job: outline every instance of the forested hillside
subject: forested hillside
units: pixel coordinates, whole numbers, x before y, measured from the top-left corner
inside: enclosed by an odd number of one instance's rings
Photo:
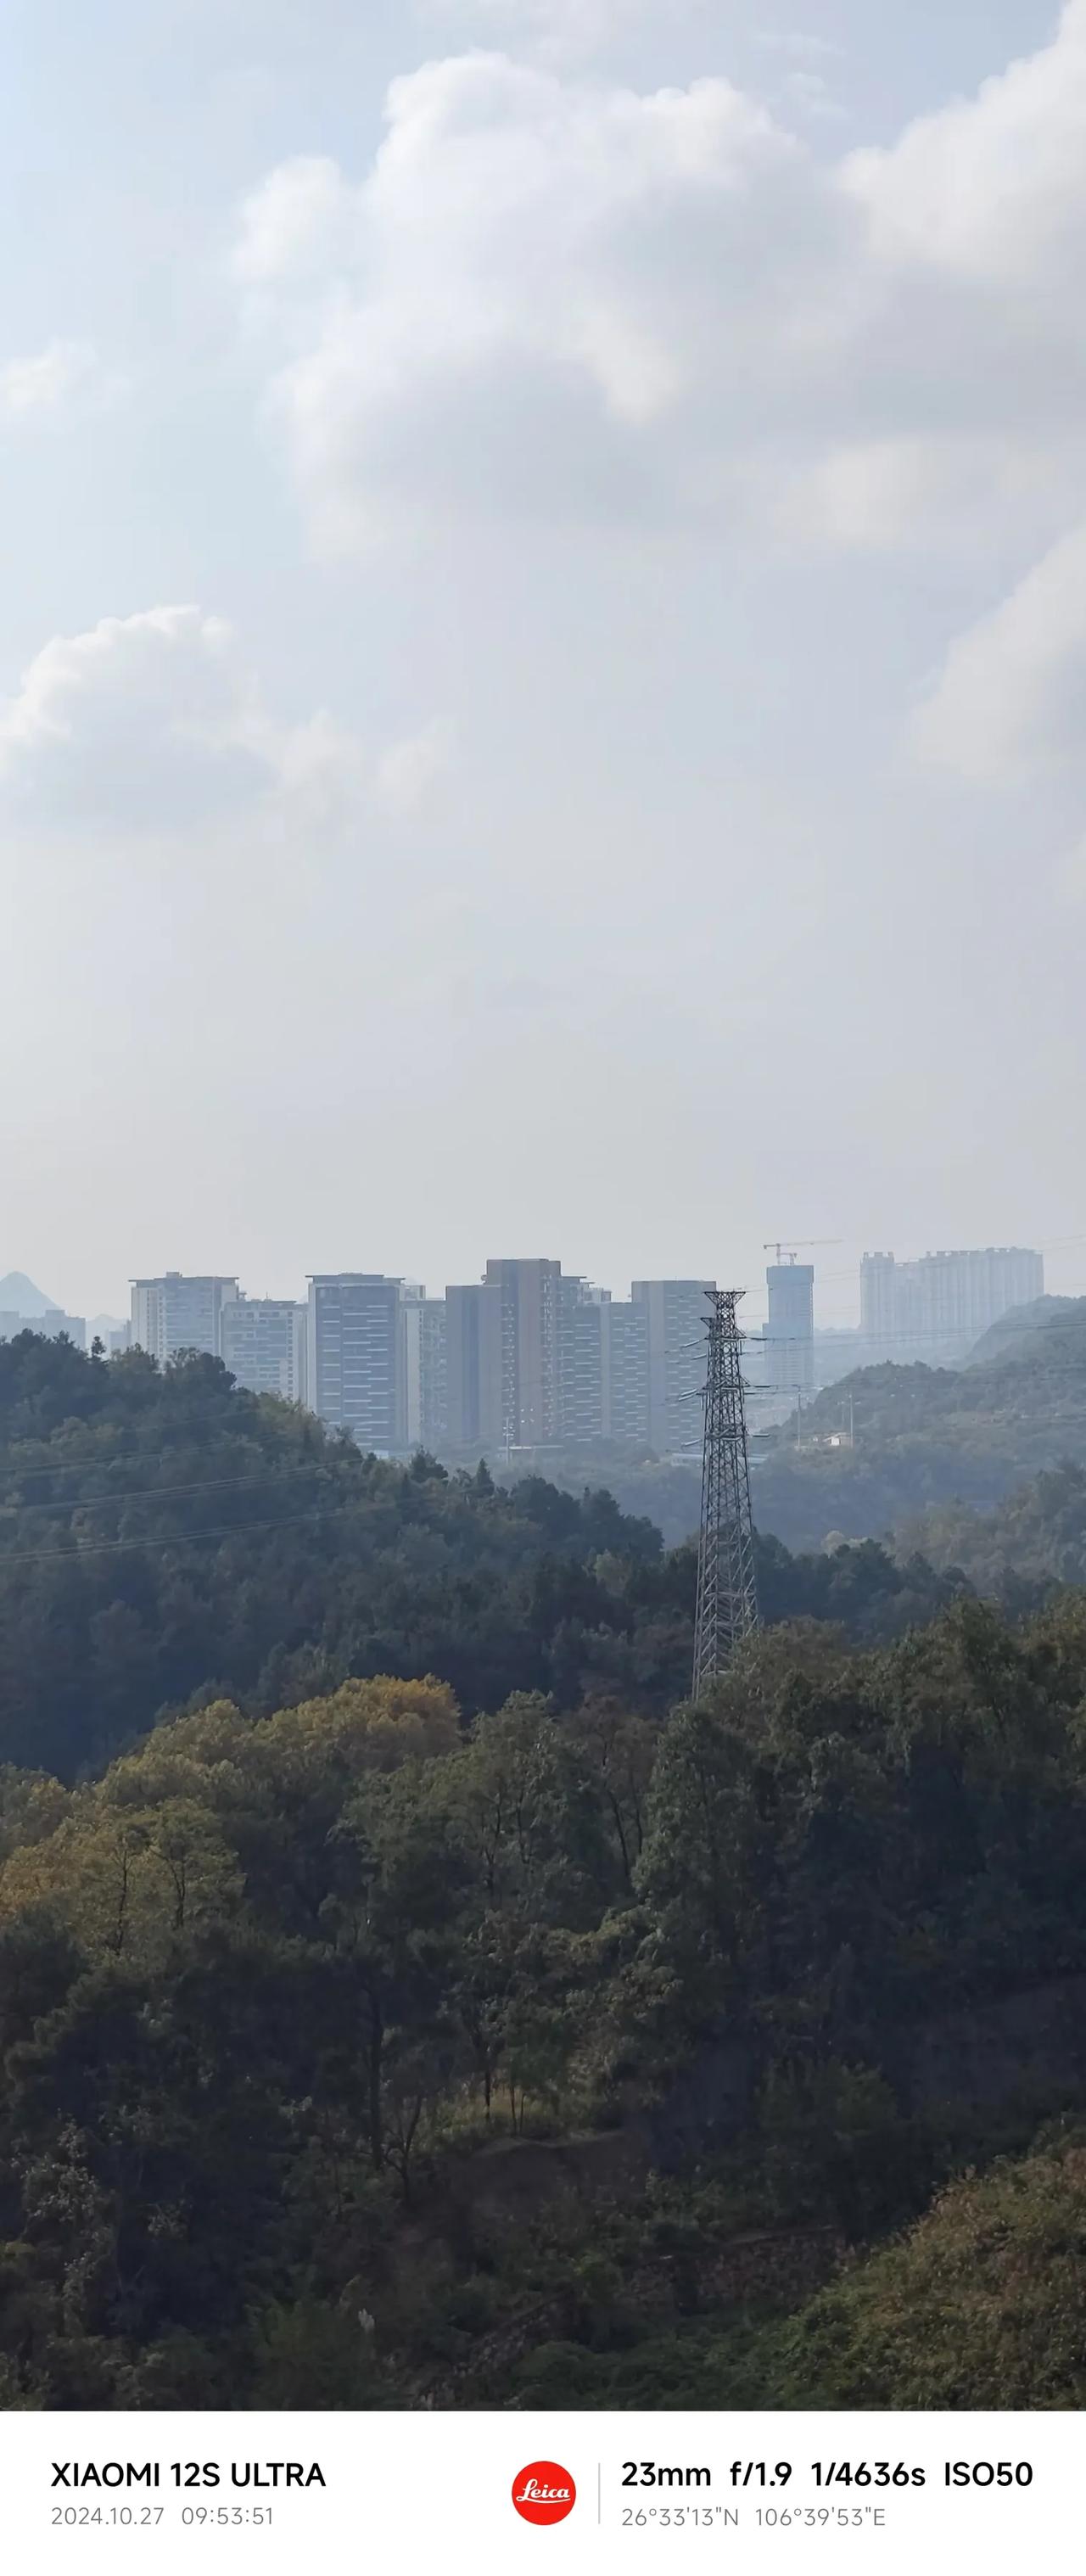
[[[452,1475],[421,1455],[407,1469],[368,1458],[297,1408],[237,1391],[219,1362],[196,1358],[159,1372],[139,1351],[108,1363],[29,1334],[0,1347],[0,1757],[75,1777],[142,1733],[161,1709],[226,1694],[255,1714],[372,1673],[442,1676],[468,1715],[522,1690],[553,1692],[564,1707],[601,1688],[621,1690],[630,1706],[659,1717],[688,1685],[696,1570],[690,1549],[666,1553],[651,1522],[623,1514],[604,1490],[569,1495],[535,1477],[498,1492],[486,1468]],[[767,1542],[759,1562],[767,1617],[842,1618],[856,1636],[891,1635],[950,1596],[955,1586],[921,1566],[901,1570],[880,1550],[801,1565]]]
[[[1032,1606],[1051,1587],[1086,1584],[1086,1468],[1067,1463],[1044,1473],[991,1510],[982,1513],[964,1505],[947,1504],[924,1513],[898,1531],[898,1544],[905,1563],[919,1552],[934,1565],[963,1574],[973,1588],[1014,1608]]]
[[[708,1706],[685,1706],[695,1562],[606,1495],[368,1460],[296,1410],[239,1394],[215,1362],[104,1361],[28,1336],[0,1351],[0,2397],[12,2408],[936,2404],[988,2403],[994,2340],[1016,2403],[1077,2404],[1082,2152],[1074,2119],[1086,2116],[1086,1593],[1065,1590],[1015,1626],[947,1569],[864,1545],[801,1559],[764,1537],[757,1562],[767,1629],[739,1655]],[[1072,1536],[1082,1517],[1082,1480],[1066,1476],[1046,1515]],[[1066,2331],[1041,2350],[1063,2242]]]
[[[1037,1311],[1033,1327],[986,1337],[994,1353],[961,1370],[932,1370],[920,1365],[864,1370],[822,1394],[804,1414],[804,1439],[812,1443],[853,1428],[855,1447],[794,1447],[794,1431],[776,1434],[754,1476],[758,1521],[794,1550],[815,1549],[831,1535],[884,1538],[926,1511],[960,1503],[979,1511],[993,1508],[1039,1474],[1069,1462],[1086,1470],[1086,1299]]]
[[[1074,1333],[1081,1320],[1086,1301],[1068,1296],[1044,1295],[1037,1299],[1011,1309],[986,1331],[974,1344],[968,1355],[967,1365],[971,1367],[983,1365],[1020,1351],[1030,1356],[1026,1348],[1036,1332],[1054,1325],[1069,1325]]]
[[[919,2239],[865,2279],[846,2260],[910,2223],[953,2174],[1028,2141],[1038,2120],[1085,2097],[1086,2061],[1036,1999],[1086,1990],[1086,1604],[1075,1596],[1018,1637],[968,1600],[896,1647],[851,1655],[822,1624],[783,1628],[749,1648],[712,1705],[655,1723],[610,1693],[567,1710],[527,1693],[466,1725],[447,1683],[374,1678],[257,1720],[221,1700],[164,1726],[82,1788],[11,1768],[4,1777],[0,1925],[2,2048],[0,2327],[7,2404],[32,2407],[604,2403],[815,2403],[823,2347],[859,2403],[918,2403],[914,2346],[894,2343],[894,2300],[938,2277]],[[1016,2266],[990,2265],[986,2298],[1035,2402],[1057,2402]],[[972,2327],[954,2380],[954,2304],[968,2324],[978,2287],[966,2260],[940,2283],[942,2403],[984,2384]],[[1023,2241],[1038,2315],[1052,2261],[1052,2229]],[[1026,1986],[1028,2046],[999,2039],[999,2016]],[[946,2015],[989,2030],[979,2079]]]
[[[1086,1300],[1046,1299],[1007,1318],[979,1343],[967,1367],[955,1370],[889,1364],[856,1372],[804,1407],[800,1449],[795,1421],[754,1440],[753,1491],[757,1524],[794,1552],[815,1553],[831,1538],[884,1540],[929,1508],[960,1504],[987,1511],[1043,1471],[1068,1461],[1086,1467]],[[586,1476],[607,1486],[624,1512],[651,1519],[669,1545],[680,1546],[697,1526],[700,1504],[700,1465],[639,1455],[612,1443],[584,1459],[574,1452],[548,1459],[547,1474],[564,1489],[579,1490]],[[515,1483],[516,1472],[493,1462],[498,1481]]]

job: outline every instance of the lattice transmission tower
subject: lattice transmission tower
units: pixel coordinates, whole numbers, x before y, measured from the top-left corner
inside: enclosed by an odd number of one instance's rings
[[[742,1362],[743,1340],[736,1317],[742,1290],[707,1291],[708,1366],[706,1379],[702,1494],[692,1698],[696,1703],[727,1664],[738,1643],[759,1627],[755,1573]]]

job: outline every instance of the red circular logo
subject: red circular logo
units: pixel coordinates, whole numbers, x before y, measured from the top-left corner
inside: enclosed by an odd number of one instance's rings
[[[572,2511],[576,2498],[576,2488],[571,2474],[555,2462],[543,2460],[531,2463],[516,2476],[512,2488],[512,2501],[520,2516],[533,2524],[548,2525],[560,2522]]]

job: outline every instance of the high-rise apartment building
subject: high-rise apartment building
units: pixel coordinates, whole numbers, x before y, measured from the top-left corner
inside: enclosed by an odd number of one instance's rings
[[[222,1356],[222,1319],[225,1308],[238,1298],[238,1279],[217,1275],[189,1275],[171,1271],[158,1278],[138,1279],[131,1283],[131,1314],[132,1342],[163,1365],[183,1352],[192,1351]]]
[[[388,1455],[407,1447],[406,1341],[400,1279],[377,1274],[313,1274],[309,1284],[307,1355],[308,1403],[330,1427],[347,1429],[363,1448]]]
[[[425,1290],[419,1282],[400,1282],[400,1316],[402,1345],[403,1397],[405,1441],[413,1449],[421,1445],[422,1395],[422,1309],[425,1302]]]
[[[607,1354],[605,1435],[612,1439],[649,1443],[650,1404],[647,1307],[632,1300],[610,1300],[607,1311]]]
[[[814,1267],[791,1261],[767,1267],[768,1319],[762,1341],[766,1386],[775,1393],[795,1396],[813,1393],[815,1385],[814,1309],[813,1305]]]
[[[1013,1308],[1044,1295],[1044,1265],[1041,1253],[1021,1248],[990,1248],[981,1250],[934,1253],[916,1261],[898,1262],[893,1254],[866,1254],[861,1265],[861,1337],[871,1360],[924,1361],[933,1366],[952,1365],[965,1357],[974,1342]]]
[[[610,1291],[593,1288],[582,1280],[563,1280],[563,1326],[561,1350],[561,1442],[580,1445],[616,1439],[648,1441],[649,1403],[647,1307],[614,1300]]]
[[[647,1308],[616,1300],[576,1276],[563,1276],[557,1262],[491,1263],[484,1282],[446,1289],[443,1337],[433,1370],[443,1369],[440,1439],[454,1452],[555,1447],[617,1439],[648,1440],[648,1355]]]
[[[700,1450],[703,1434],[702,1392],[706,1370],[706,1291],[716,1284],[706,1280],[634,1281],[631,1293],[633,1302],[645,1309],[648,1382],[648,1437],[652,1449],[663,1456]]]
[[[448,1444],[447,1345],[446,1300],[427,1297],[422,1286],[409,1282],[401,1289],[401,1309],[404,1344],[404,1398],[407,1447],[438,1451]]]
[[[503,1436],[499,1402],[492,1420],[484,1420],[483,1383],[496,1384],[500,1395],[500,1359],[484,1368],[484,1356],[491,1340],[500,1340],[500,1316],[497,1291],[479,1283],[447,1286],[445,1298],[445,1404],[446,1436],[450,1449],[456,1451],[498,1447]]]
[[[860,1274],[861,1338],[867,1359],[892,1357],[899,1317],[904,1311],[907,1273],[920,1265],[897,1264],[893,1254],[876,1253],[863,1255]]]
[[[589,1287],[582,1278],[561,1279],[561,1321],[559,1355],[559,1436],[563,1444],[586,1444],[604,1439],[609,1412],[610,1292]]]
[[[562,1341],[564,1310],[561,1264],[553,1259],[488,1260],[483,1286],[493,1292],[480,1309],[480,1422],[491,1436],[498,1425],[500,1439],[518,1447],[534,1447],[556,1443],[562,1432]]]
[[[423,1447],[432,1452],[444,1446],[448,1438],[447,1352],[447,1317],[444,1299],[433,1297],[422,1300],[419,1331],[419,1438]]]
[[[240,1386],[255,1393],[273,1393],[293,1402],[307,1401],[307,1306],[294,1300],[250,1297],[242,1293],[223,1308],[221,1326],[221,1356]]]

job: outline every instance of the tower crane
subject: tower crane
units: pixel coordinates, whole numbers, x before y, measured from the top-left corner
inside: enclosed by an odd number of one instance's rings
[[[765,1242],[762,1249],[775,1251],[777,1266],[781,1266],[781,1254],[788,1254],[790,1263],[794,1267],[797,1252],[802,1249],[828,1248],[840,1244],[843,1238],[825,1238],[819,1239],[798,1240],[793,1242]]]

